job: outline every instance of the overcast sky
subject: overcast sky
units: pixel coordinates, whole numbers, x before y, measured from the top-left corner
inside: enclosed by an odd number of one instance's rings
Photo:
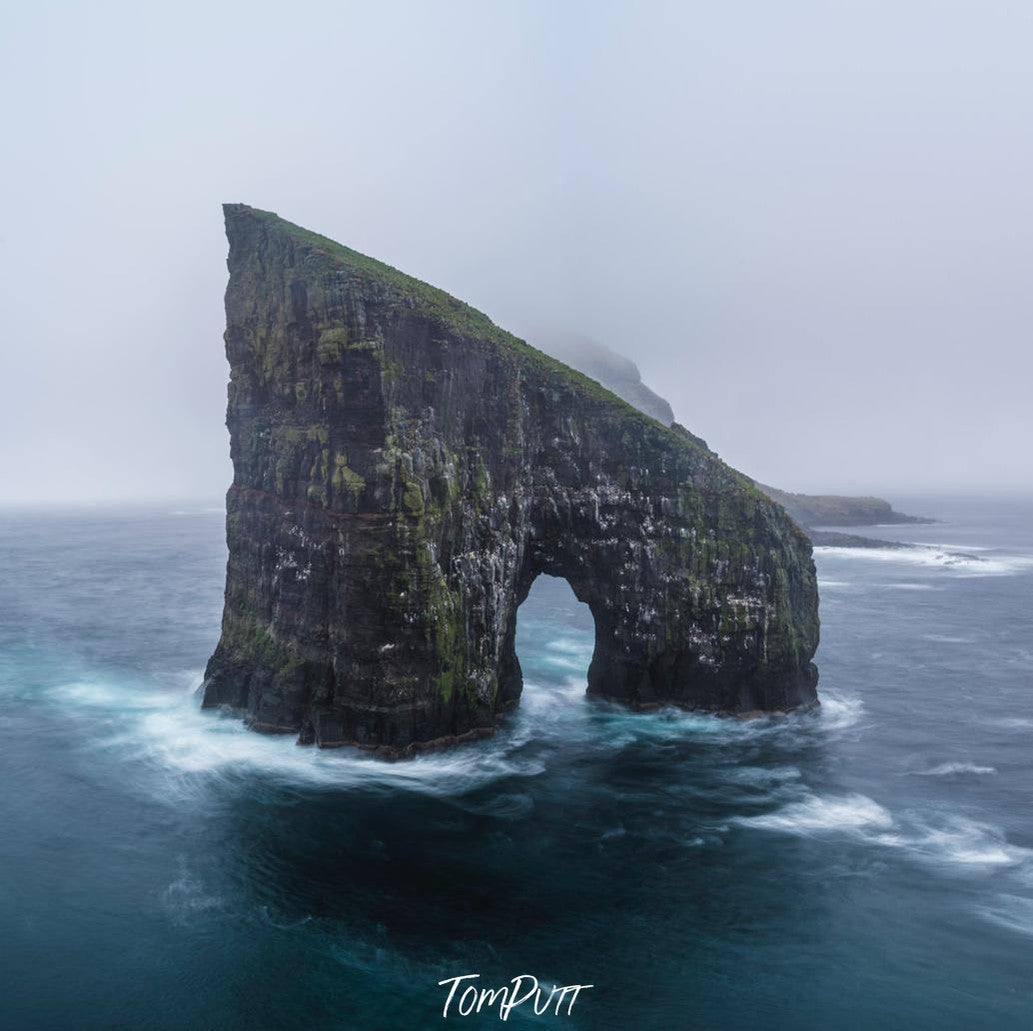
[[[674,3],[534,2],[177,3],[9,4],[0,31],[0,104],[7,155],[0,166],[1,385],[0,500],[221,496],[229,481],[222,301],[226,273],[220,202],[230,200],[270,209],[453,292],[522,336],[535,327],[587,334],[632,357],[682,421],[734,465],[767,482],[797,490],[1013,489],[1033,486],[1033,3],[935,0]]]

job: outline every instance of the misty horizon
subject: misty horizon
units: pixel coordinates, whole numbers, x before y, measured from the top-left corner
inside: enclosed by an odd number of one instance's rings
[[[234,200],[272,211],[454,294],[534,346],[536,332],[581,334],[631,359],[681,422],[748,477],[789,491],[904,496],[942,491],[1029,491],[1032,231],[1029,208],[1031,85],[1026,55],[1033,13],[1010,5],[848,4],[831,13],[814,3],[691,9],[676,4],[485,7],[458,3],[443,17],[418,5],[307,5],[308,14],[286,24],[272,8],[237,5],[144,10],[122,3],[95,12],[42,5],[12,13],[2,47],[6,125],[20,149],[0,174],[12,204],[2,230],[7,337],[0,368],[5,384],[2,504],[221,498],[232,478],[224,420],[227,370],[222,341],[226,250],[219,205]]]

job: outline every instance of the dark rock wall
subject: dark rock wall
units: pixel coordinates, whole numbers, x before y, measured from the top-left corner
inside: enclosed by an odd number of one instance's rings
[[[596,380],[635,407],[667,425],[674,423],[673,410],[668,402],[642,383],[640,371],[633,362],[605,346],[576,335],[552,333],[535,342],[549,353]],[[819,526],[858,526],[882,524],[929,523],[935,520],[898,513],[884,498],[866,496],[814,495],[792,493],[757,483],[758,488],[782,506],[804,528]],[[853,537],[853,543],[840,542],[840,546],[873,546],[871,539]],[[813,543],[819,543],[813,533],[809,535]]]
[[[784,512],[679,426],[671,430],[622,402],[599,385],[496,328],[485,316],[425,284],[263,212],[233,204],[225,209],[230,244],[226,344],[231,370],[228,416],[235,477],[227,499],[228,572],[222,637],[206,671],[205,704],[239,708],[257,730],[292,732],[324,746],[355,743],[392,752],[488,731],[520,695],[521,676],[514,648],[516,612],[537,574],[564,576],[593,613],[597,633],[588,691],[638,707],[668,702],[715,711],[785,710],[814,701],[817,675],[811,660],[818,641],[817,596],[809,543]]]

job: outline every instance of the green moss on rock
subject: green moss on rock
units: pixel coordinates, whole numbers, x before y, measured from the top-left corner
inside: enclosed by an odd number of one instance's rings
[[[233,704],[264,726],[297,726],[302,739],[331,745],[350,741],[393,751],[492,727],[520,695],[521,679],[513,648],[517,604],[539,573],[565,577],[592,610],[597,635],[589,691],[636,707],[668,703],[722,712],[789,709],[815,700],[818,595],[808,541],[783,512],[689,432],[643,416],[605,389],[498,328],[471,307],[398,271],[261,211],[229,205],[226,217],[230,248],[226,344],[231,367],[228,418],[236,479],[228,497],[228,599],[252,598],[255,629],[243,632],[229,615],[206,679],[207,704]],[[252,637],[262,629],[284,654]]]

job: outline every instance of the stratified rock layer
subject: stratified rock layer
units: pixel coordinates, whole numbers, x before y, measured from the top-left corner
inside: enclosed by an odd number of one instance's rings
[[[231,369],[228,412],[234,480],[227,497],[228,573],[221,640],[205,671],[204,705],[239,709],[256,730],[291,733],[325,747],[356,743],[392,755],[492,731],[523,686],[514,644],[517,609],[539,573],[565,577],[594,615],[597,641],[587,680],[590,693],[638,707],[667,703],[725,713],[788,710],[815,701],[818,624],[815,574],[809,542],[782,510],[687,431],[663,426],[583,376],[499,329],[485,316],[440,291],[266,212],[231,204],[224,209],[230,246],[226,346]]]

